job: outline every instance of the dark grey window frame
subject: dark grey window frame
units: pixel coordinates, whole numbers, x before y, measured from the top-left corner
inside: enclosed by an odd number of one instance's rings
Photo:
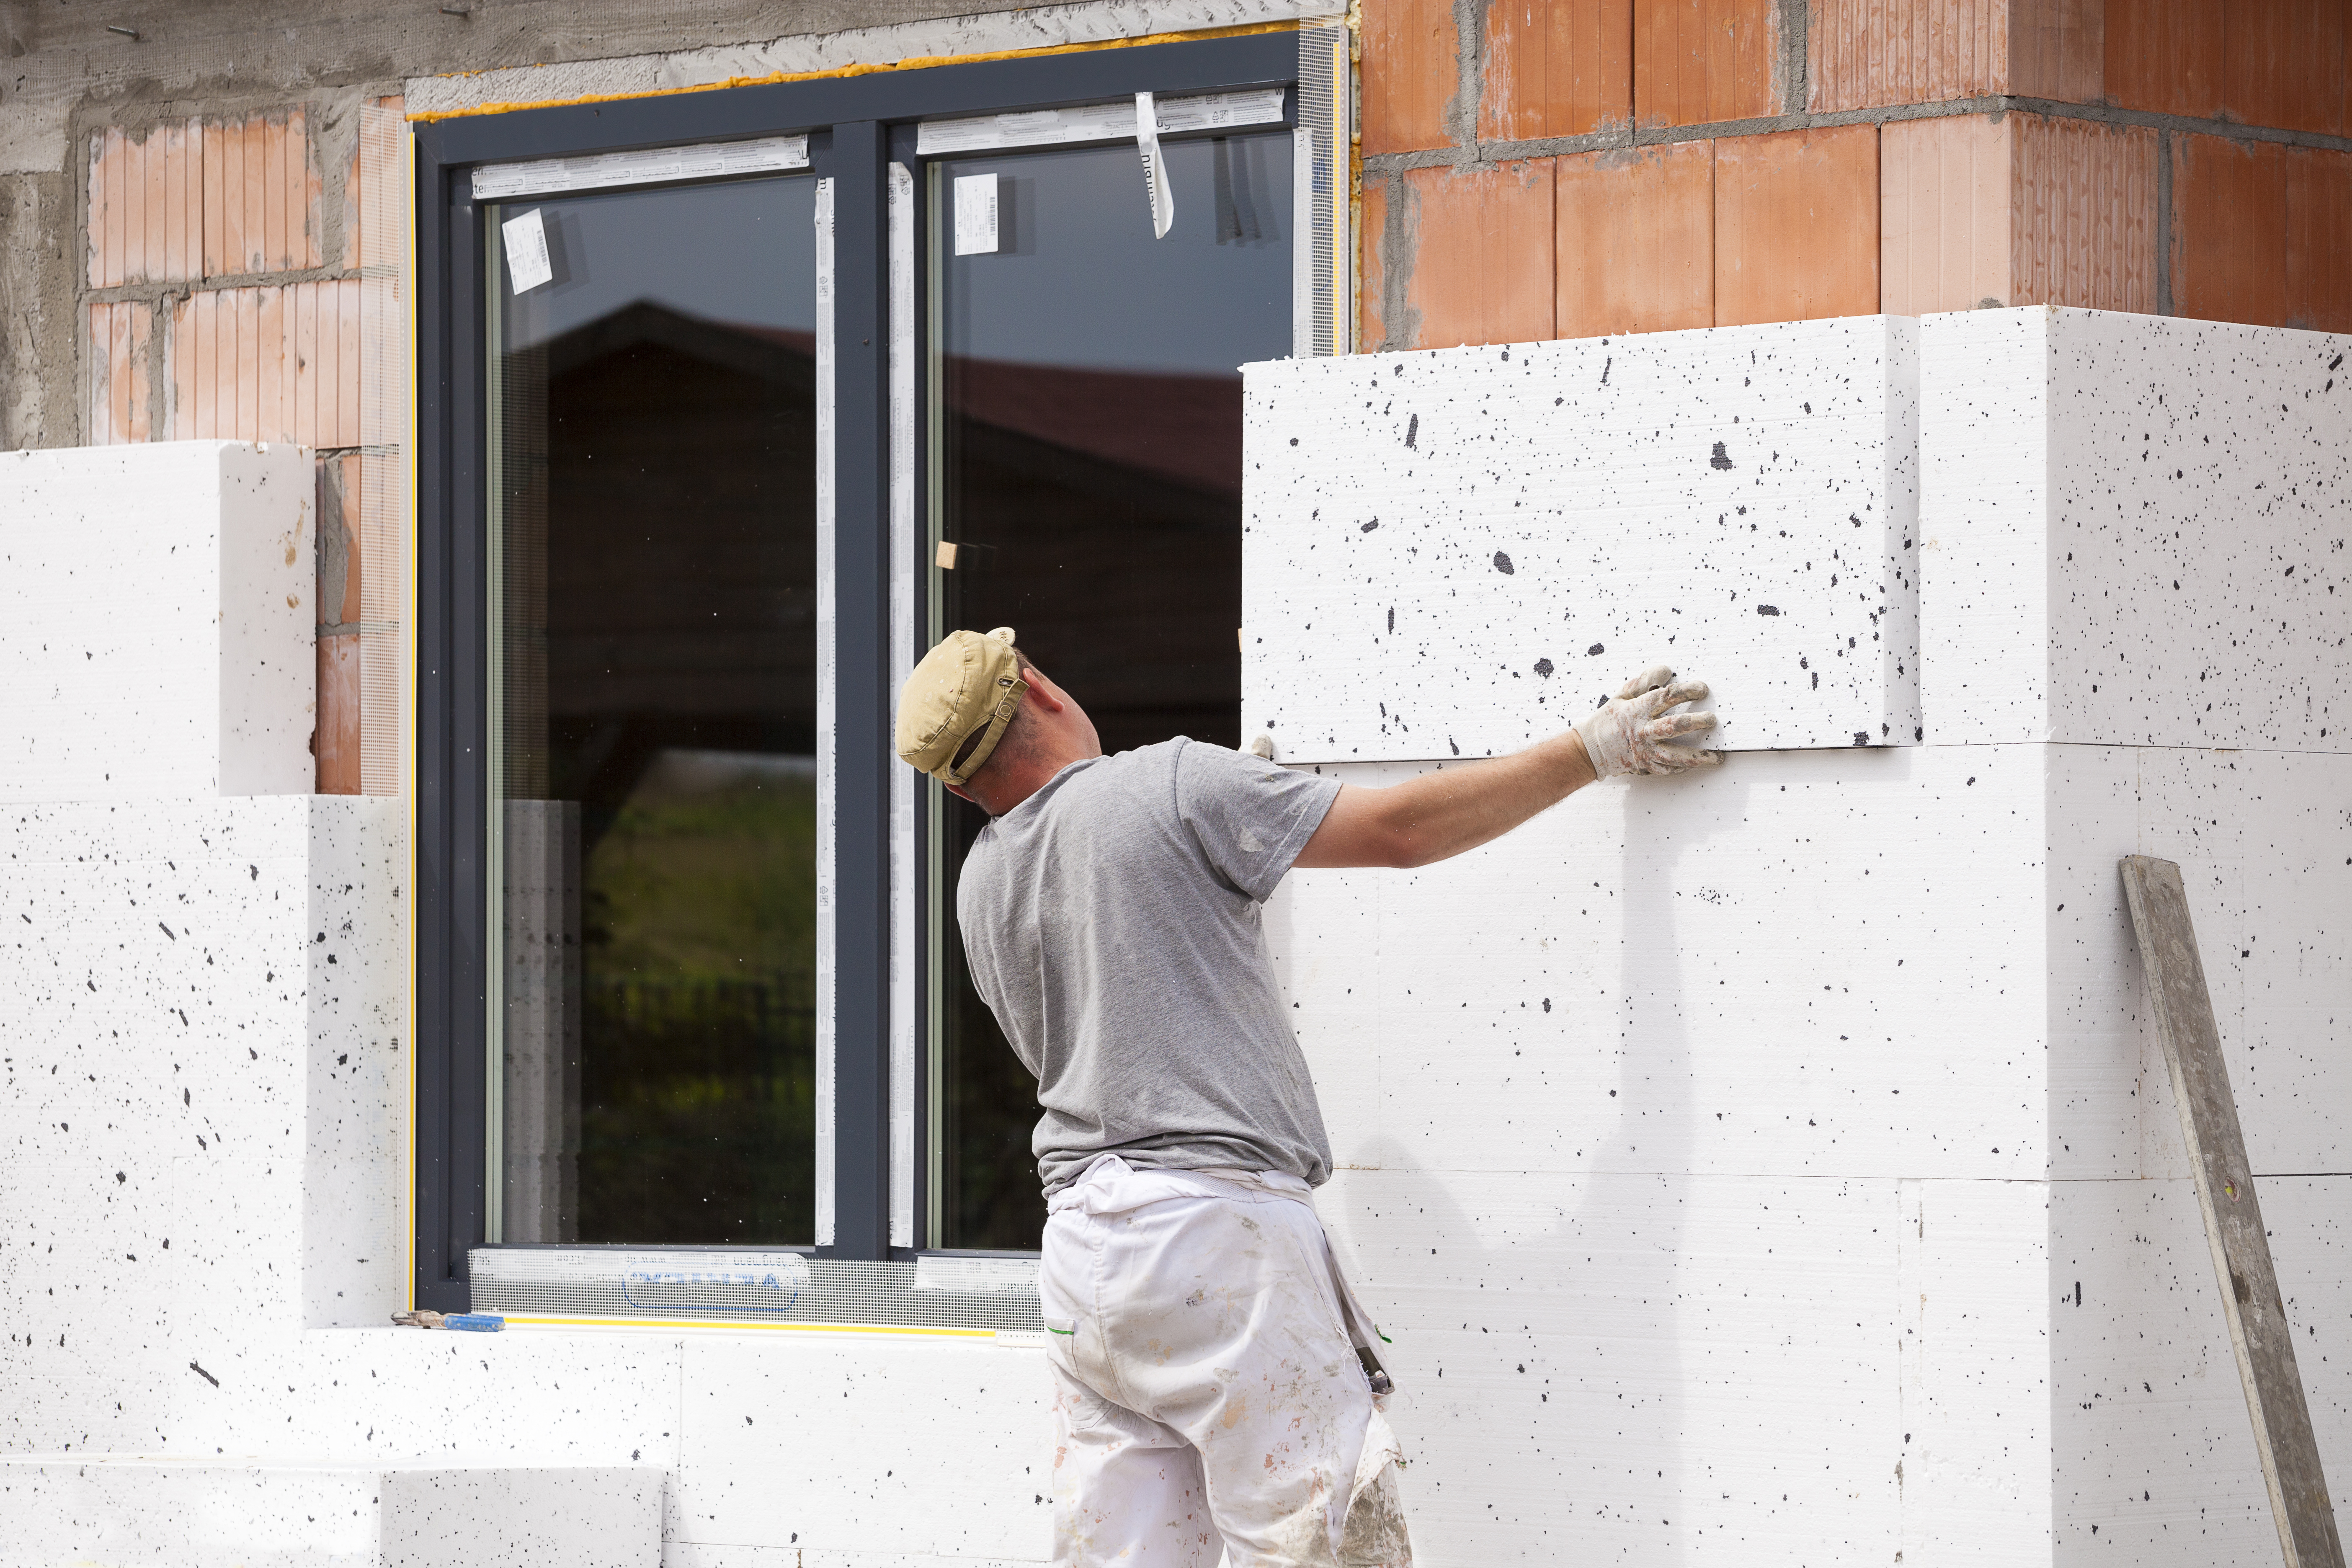
[[[835,381],[836,765],[834,1241],[814,1256],[860,1262],[913,1256],[889,1244],[890,704],[890,573],[907,564],[890,560],[887,168],[895,161],[923,176],[914,132],[919,121],[1101,101],[1144,90],[1165,95],[1286,86],[1295,123],[1301,37],[1283,31],[446,119],[417,127],[415,308],[417,350],[415,1148],[415,1302],[459,1310],[470,1305],[466,1256],[486,1235],[486,850],[488,818],[483,226],[467,176],[476,164],[808,132],[813,174],[835,180]]]

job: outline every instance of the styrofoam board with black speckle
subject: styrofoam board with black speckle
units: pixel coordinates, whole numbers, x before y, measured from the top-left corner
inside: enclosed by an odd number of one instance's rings
[[[1272,734],[1281,761],[1409,760],[1504,753],[1558,731],[1640,669],[1664,662],[1714,687],[1724,748],[1748,750],[1914,743],[1917,739],[1916,323],[1900,317],[1864,318],[1245,365],[1244,732]]]
[[[1932,739],[1968,743],[2040,740],[2074,743],[2352,751],[2352,335],[2039,306],[1931,316],[1923,321],[1921,570],[1927,580],[1925,697]]]

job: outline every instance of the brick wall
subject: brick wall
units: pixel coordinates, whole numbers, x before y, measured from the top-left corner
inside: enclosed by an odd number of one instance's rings
[[[1360,74],[1362,171],[1360,347],[1412,348],[1860,314],[2047,303],[2330,330],[2352,328],[2352,108],[2346,68],[2349,0],[1364,0]]]
[[[93,129],[88,133],[80,331],[85,443],[215,439],[293,444],[314,451],[318,490],[316,785],[321,794],[396,793],[398,774],[398,647],[404,542],[400,489],[405,344],[399,275],[404,258],[399,100],[345,100]]]

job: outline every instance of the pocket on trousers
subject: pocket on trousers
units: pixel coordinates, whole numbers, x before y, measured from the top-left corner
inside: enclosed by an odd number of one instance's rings
[[[1045,1315],[1042,1320],[1045,1331],[1050,1335],[1066,1339],[1075,1337],[1077,1331],[1077,1320],[1074,1318]]]

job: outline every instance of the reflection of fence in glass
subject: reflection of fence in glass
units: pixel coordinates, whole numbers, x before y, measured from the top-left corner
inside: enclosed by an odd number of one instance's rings
[[[592,979],[584,994],[585,1069],[582,1092],[580,1173],[583,1241],[807,1244],[814,1237],[814,981],[805,971],[738,981]]]

